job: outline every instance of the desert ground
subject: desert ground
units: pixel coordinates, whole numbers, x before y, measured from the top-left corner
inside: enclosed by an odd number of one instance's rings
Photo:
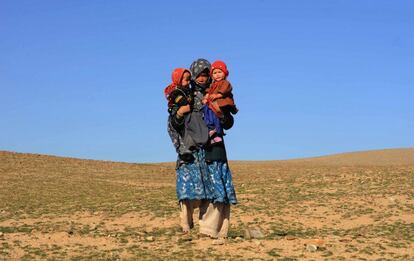
[[[414,260],[414,148],[347,153],[323,157],[281,161],[230,161],[239,204],[232,206],[229,238],[222,243],[198,235],[196,226],[190,236],[183,236],[178,225],[178,208],[175,192],[175,174],[174,163],[138,164],[88,160],[0,151],[0,260],[213,260]]]

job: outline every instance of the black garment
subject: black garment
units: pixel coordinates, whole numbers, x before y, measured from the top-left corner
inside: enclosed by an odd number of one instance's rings
[[[226,162],[227,160],[226,150],[225,148],[224,141],[222,142],[216,143],[209,145],[208,144],[205,148],[206,162],[219,161]]]

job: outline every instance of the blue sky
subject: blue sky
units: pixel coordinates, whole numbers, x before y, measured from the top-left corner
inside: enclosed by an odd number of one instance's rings
[[[220,59],[227,63],[237,105],[240,110],[234,127],[227,132],[226,143],[229,158],[236,160],[263,160],[296,158],[352,151],[389,148],[414,147],[414,90],[413,86],[414,78],[414,3],[409,1],[206,1],[11,1],[0,1],[0,150],[58,155],[94,159],[134,162],[151,162],[174,161],[176,156],[166,130],[167,109],[162,89],[169,84],[172,70],[176,67],[188,67],[193,60],[202,57],[212,61]]]

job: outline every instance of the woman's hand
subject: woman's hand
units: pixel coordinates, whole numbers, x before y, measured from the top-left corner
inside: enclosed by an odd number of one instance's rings
[[[190,105],[184,105],[186,106],[181,106],[177,111],[177,116],[181,117],[180,118],[184,116],[184,114],[185,114],[191,111]]]
[[[208,92],[207,94],[205,94],[202,100],[202,104],[206,104],[208,100],[209,96]]]

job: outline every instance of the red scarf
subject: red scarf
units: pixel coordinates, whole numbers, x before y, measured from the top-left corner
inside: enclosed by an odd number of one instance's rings
[[[164,90],[164,94],[167,100],[168,100],[170,95],[177,87],[181,85],[181,81],[184,73],[187,72],[191,73],[190,72],[188,69],[182,68],[177,68],[173,71],[172,76],[172,83],[165,88]]]

